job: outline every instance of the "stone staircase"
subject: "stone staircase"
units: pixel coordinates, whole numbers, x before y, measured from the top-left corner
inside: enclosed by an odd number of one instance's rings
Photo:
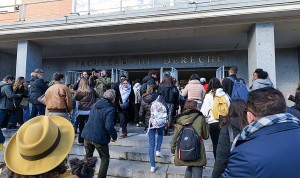
[[[162,145],[161,149],[162,157],[156,157],[156,165],[157,169],[154,174],[150,172],[150,166],[148,154],[148,138],[146,134],[130,133],[127,138],[123,139],[118,139],[115,143],[110,143],[109,147],[110,151],[110,163],[108,171],[108,177],[124,177],[140,178],[144,177],[151,178],[180,178],[184,177],[186,167],[180,167],[174,166],[173,161],[173,156],[170,150],[170,143],[173,136],[164,136]],[[203,178],[209,178],[211,177],[214,161],[212,150],[212,144],[210,140],[204,140],[205,145],[207,160],[207,164],[204,168],[203,174]],[[69,159],[76,157],[83,159],[85,152],[84,146],[77,145],[75,141],[69,155]],[[100,164],[100,159],[97,151],[95,149],[94,156],[98,157],[98,160],[95,171],[95,177],[97,177],[98,172]],[[3,133],[8,141],[15,131],[9,131],[3,130]],[[3,150],[0,153],[0,162],[3,162]]]

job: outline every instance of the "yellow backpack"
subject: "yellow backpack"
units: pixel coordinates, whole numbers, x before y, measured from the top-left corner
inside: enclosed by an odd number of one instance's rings
[[[228,113],[228,106],[226,98],[224,96],[218,97],[220,96],[215,96],[213,100],[213,104],[212,109],[211,111],[213,116],[215,120],[218,120],[220,116],[226,116]]]

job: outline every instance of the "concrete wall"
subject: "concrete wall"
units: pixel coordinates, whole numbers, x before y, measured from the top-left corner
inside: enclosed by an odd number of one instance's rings
[[[16,69],[16,56],[6,53],[0,52],[0,81],[2,81],[2,80],[6,75],[10,75],[14,76],[16,72],[15,73]]]

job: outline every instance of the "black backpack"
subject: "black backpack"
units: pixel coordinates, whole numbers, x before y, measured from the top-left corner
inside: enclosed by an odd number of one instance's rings
[[[183,126],[179,133],[177,140],[177,144],[178,158],[179,160],[188,161],[192,161],[196,160],[200,158],[200,152],[202,140],[202,137],[198,135],[196,131],[192,125],[191,124],[189,125],[183,125]]]

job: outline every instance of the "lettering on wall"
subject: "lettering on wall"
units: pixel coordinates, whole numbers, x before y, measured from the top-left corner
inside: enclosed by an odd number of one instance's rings
[[[215,63],[223,63],[224,61],[224,57],[219,55],[206,55],[198,56],[194,55],[196,56],[173,56],[167,57],[169,56],[161,57],[142,57],[144,56],[138,57],[131,57],[105,58],[83,59],[79,59],[75,60],[75,67],[79,68],[88,67],[110,67],[125,66],[132,65],[139,66],[156,65],[162,67],[165,65],[175,64],[180,66],[181,65],[187,65],[191,64],[192,65],[196,64]]]

